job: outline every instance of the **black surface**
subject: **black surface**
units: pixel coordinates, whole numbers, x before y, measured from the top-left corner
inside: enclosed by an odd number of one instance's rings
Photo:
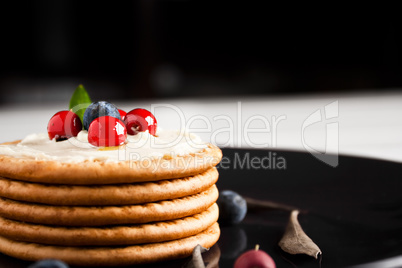
[[[321,5],[317,11],[317,5],[292,5],[260,1],[234,3],[218,2],[165,0],[161,1],[107,1],[107,3],[71,0],[9,1],[3,3],[0,24],[2,34],[0,75],[0,104],[25,103],[64,100],[66,87],[82,83],[100,99],[137,100],[141,98],[187,98],[242,95],[287,94],[313,92],[317,93],[372,89],[381,92],[384,88],[398,92],[402,86],[402,22],[398,8],[378,2],[373,5]],[[23,93],[32,97],[22,97]]]
[[[340,157],[338,167],[334,168],[318,160],[308,153],[277,152],[275,157],[277,161],[282,157],[286,163],[286,169],[232,169],[220,169],[220,178],[217,185],[220,190],[229,189],[236,191],[243,195],[282,203],[294,206],[306,211],[299,216],[299,220],[304,230],[323,251],[321,267],[342,267],[374,261],[402,254],[402,197],[400,192],[402,184],[400,176],[402,165],[397,163],[368,159],[348,157]],[[237,227],[244,230],[247,236],[247,249],[253,248],[256,243],[273,257],[279,267],[314,267],[319,267],[319,262],[308,256],[293,256],[283,253],[277,244],[283,233],[289,213],[280,211],[270,211],[254,212],[250,211],[242,224]],[[224,155],[230,159],[235,159],[236,154],[242,155],[237,159],[241,159],[250,152],[250,159],[254,157],[260,158],[270,156],[267,151],[224,150]],[[222,267],[230,267],[235,259],[221,258]],[[222,240],[226,239],[226,229],[222,229]],[[271,162],[275,159],[271,155]]]
[[[288,204],[299,208],[304,211],[299,216],[300,223],[305,231],[321,249],[323,253],[321,261],[307,256],[286,254],[276,245],[283,233],[288,220],[289,212],[272,210],[249,211],[244,221],[239,225],[222,228],[222,236],[206,258],[220,258],[220,267],[232,267],[237,256],[246,250],[254,248],[255,244],[272,256],[278,267],[343,267],[375,261],[395,256],[402,255],[402,211],[401,180],[400,176],[402,165],[397,163],[368,159],[340,156],[338,167],[334,168],[318,160],[308,153],[285,152],[279,151],[275,153],[261,150],[252,150],[224,149],[223,152],[229,164],[219,166],[220,178],[217,185],[220,190],[231,189],[245,196]],[[266,169],[239,167],[239,160],[268,158],[271,154],[271,164],[281,161],[286,163],[286,169],[279,169],[273,165]],[[25,267],[29,264],[0,254],[0,267]],[[179,260],[162,264],[145,266],[146,267],[180,267],[188,260]]]

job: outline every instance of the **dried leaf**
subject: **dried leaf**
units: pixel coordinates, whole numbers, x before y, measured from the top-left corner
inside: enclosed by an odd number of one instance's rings
[[[286,228],[285,233],[281,240],[279,242],[279,246],[286,252],[292,254],[306,254],[315,258],[318,259],[318,256],[322,253],[318,246],[307,236],[301,227],[297,218],[299,213],[298,209],[291,212],[288,224]]]
[[[219,246],[216,243],[214,246],[210,248],[207,252],[203,253],[203,258],[206,268],[219,268],[219,262],[221,254]]]
[[[205,265],[201,254],[209,250],[205,248],[198,244],[193,250],[191,260],[183,267],[186,268],[205,268]]]

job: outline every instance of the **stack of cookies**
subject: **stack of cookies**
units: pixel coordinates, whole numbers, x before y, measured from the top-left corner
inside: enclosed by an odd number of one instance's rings
[[[209,248],[217,242],[220,232],[217,222],[219,209],[215,203],[218,197],[218,191],[215,185],[218,178],[216,166],[222,157],[220,149],[212,145],[208,146],[199,152],[175,157],[162,157],[156,160],[111,162],[105,161],[86,161],[74,163],[48,160],[38,160],[31,157],[0,155],[0,252],[14,257],[33,261],[48,258],[60,259],[72,265],[110,266],[127,265],[155,262],[189,256],[197,244]],[[19,146],[18,142],[0,146]]]

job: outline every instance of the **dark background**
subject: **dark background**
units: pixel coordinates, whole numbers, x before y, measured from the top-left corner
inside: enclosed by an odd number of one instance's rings
[[[261,2],[250,1],[218,3],[211,1],[114,1],[102,2],[88,1],[51,0],[47,1],[16,1],[1,5],[1,48],[0,103],[62,101],[69,97],[76,86],[81,83],[94,95],[101,99],[130,100],[130,99],[243,95],[273,95],[359,91],[398,90],[402,85],[401,66],[402,44],[401,35],[402,31],[401,17],[396,7],[373,5],[356,6],[318,5],[297,5],[288,3],[281,7]]]

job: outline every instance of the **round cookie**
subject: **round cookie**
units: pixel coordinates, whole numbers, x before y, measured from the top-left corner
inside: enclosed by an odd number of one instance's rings
[[[63,227],[32,224],[10,220],[0,217],[0,236],[19,241],[66,246],[97,246],[141,244],[167,241],[179,239],[199,233],[218,221],[219,209],[215,203],[210,208],[198,214],[175,220],[136,225],[103,227]]]
[[[10,256],[26,260],[33,261],[48,258],[54,258],[62,260],[71,265],[100,266],[112,266],[141,264],[155,262],[187,257],[191,255],[194,247],[198,244],[206,248],[210,248],[218,241],[220,233],[219,227],[217,222],[204,231],[196,235],[181,239],[165,242],[130,246],[118,247],[72,247],[52,246],[40,244],[14,241],[0,236],[0,251]]]
[[[222,157],[222,152],[216,145],[208,144],[207,148],[203,149],[199,152],[182,156],[172,157],[167,156],[150,160],[122,161],[116,162],[94,161],[86,161],[74,163],[48,160],[38,160],[27,158],[18,158],[10,156],[0,155],[0,176],[13,179],[32,182],[55,184],[89,185],[98,184],[114,184],[140,182],[155,181],[192,176],[203,172],[217,165],[220,161]],[[15,146],[15,144],[10,143],[1,145],[10,146]]]
[[[80,206],[57,206],[45,205],[15,201],[4,198],[0,198],[0,216],[14,220],[47,225],[72,226],[95,226],[143,223],[176,219],[199,213],[210,207],[218,199],[218,190],[214,184],[212,187],[207,190],[197,194],[176,199],[152,203],[148,203],[139,205],[117,206],[84,207]]]
[[[129,205],[153,202],[170,199],[180,198],[186,196],[195,194],[206,190],[216,183],[218,176],[218,172],[216,168],[211,168],[203,173],[184,178],[132,184],[108,185],[95,185],[91,186],[75,185],[58,185],[42,184],[11,180],[0,177],[0,196],[10,199],[20,201],[53,205],[78,206],[94,206],[117,205]]]

